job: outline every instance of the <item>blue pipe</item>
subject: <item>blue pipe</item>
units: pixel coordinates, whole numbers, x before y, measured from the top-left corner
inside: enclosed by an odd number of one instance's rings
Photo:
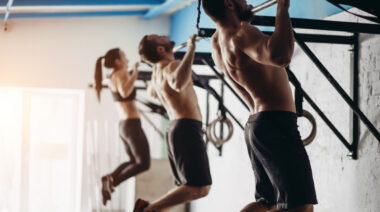
[[[148,12],[141,18],[145,20],[151,19],[160,15],[164,13],[175,6],[183,2],[183,0],[166,0],[164,3],[158,6],[155,6],[148,10]]]

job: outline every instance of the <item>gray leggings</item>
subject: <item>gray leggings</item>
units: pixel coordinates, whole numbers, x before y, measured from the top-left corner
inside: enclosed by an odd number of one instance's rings
[[[111,174],[114,180],[113,184],[115,187],[124,181],[131,177],[136,175],[149,169],[150,165],[150,154],[149,145],[146,137],[142,129],[140,119],[128,119],[120,121],[119,126],[119,133],[122,140],[125,145],[126,151],[130,159],[128,162],[123,163]]]

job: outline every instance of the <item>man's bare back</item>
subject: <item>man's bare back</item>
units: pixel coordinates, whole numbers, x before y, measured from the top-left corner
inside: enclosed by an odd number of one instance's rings
[[[249,105],[252,114],[263,111],[272,110],[281,110],[295,112],[295,108],[287,75],[284,68],[290,63],[294,48],[294,40],[290,18],[288,12],[289,4],[289,0],[278,0],[278,8],[276,18],[276,25],[274,33],[270,36],[265,35],[257,28],[249,23],[253,16],[251,12],[252,6],[247,4],[245,0],[225,1],[225,6],[228,12],[224,14],[215,12],[213,18],[217,25],[215,33],[212,38],[212,56],[218,68],[224,72]]]
[[[283,67],[277,66],[270,64],[265,64],[247,55],[243,50],[242,46],[244,37],[251,37],[251,45],[264,45],[266,41],[267,36],[258,31],[258,29],[248,23],[242,23],[235,33],[230,34],[217,32],[212,36],[212,56],[218,68],[225,73],[230,80],[248,103],[252,113],[269,110],[282,110],[295,112],[295,108],[293,99],[288,81],[288,77]],[[259,52],[257,54],[259,58]]]
[[[256,180],[255,202],[248,205],[241,211],[246,212],[278,212],[282,211],[297,212],[313,212],[313,204],[317,204],[316,196],[310,163],[299,133],[297,125],[297,117],[294,103],[285,68],[290,62],[294,48],[294,40],[289,13],[289,0],[277,0],[277,10],[275,30],[271,36],[264,35],[260,30],[249,24],[253,16],[252,7],[244,0],[203,0],[204,11],[216,22],[216,31],[212,38],[212,56],[218,68],[223,71],[250,106],[251,113],[245,126],[245,138],[249,155]]]
[[[187,83],[182,90],[176,90],[170,86],[167,75],[173,73],[178,66],[180,61],[176,60],[169,63],[165,67],[156,66],[153,71],[151,84],[152,88],[164,106],[168,113],[171,120],[183,118],[187,118],[196,120],[200,121],[202,120],[197,98],[193,86],[192,80]]]

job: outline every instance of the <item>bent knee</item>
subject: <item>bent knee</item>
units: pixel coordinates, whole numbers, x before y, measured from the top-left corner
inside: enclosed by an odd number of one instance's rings
[[[201,198],[207,196],[211,188],[211,186],[209,185],[206,186],[194,187],[195,188],[194,190],[194,194],[195,198]]]
[[[150,161],[151,160],[139,160],[137,161],[136,162],[137,166],[139,166],[139,168],[143,171],[145,171],[149,169],[151,164]]]

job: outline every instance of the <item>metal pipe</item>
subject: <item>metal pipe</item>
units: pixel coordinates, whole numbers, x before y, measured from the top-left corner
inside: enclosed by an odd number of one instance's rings
[[[4,31],[7,31],[7,21],[9,17],[11,8],[13,4],[13,0],[9,0],[6,6],[5,10],[4,25]]]
[[[221,103],[220,101],[219,105],[220,103],[224,105],[224,84],[222,81],[221,86],[221,94],[220,92],[221,98]],[[222,122],[220,125],[220,129],[219,134],[220,132],[220,138],[218,139],[223,139],[224,131],[224,125]],[[219,156],[222,156],[223,145],[219,146],[221,147],[218,147],[219,152]]]
[[[353,51],[353,62],[352,77],[351,81],[352,85],[352,94],[353,100],[356,106],[359,106],[359,34],[355,32],[354,36],[355,40],[352,51]],[[351,121],[352,121],[351,125],[352,129],[352,152],[351,156],[354,160],[358,159],[358,147],[360,136],[359,132],[360,128],[359,124],[360,125],[358,116],[353,112],[352,111],[351,117],[352,117]]]
[[[319,43],[323,43],[342,44],[353,45],[355,41],[355,40],[354,36],[334,35],[311,34],[302,33],[298,33],[299,37],[301,37],[303,41],[308,42]],[[215,33],[216,29],[208,28],[201,28],[200,30],[202,33],[202,38],[206,38],[210,37]],[[261,32],[267,35],[271,35],[274,33],[270,31],[263,31]]]
[[[60,13],[93,12],[112,12],[135,11],[142,11],[147,10],[152,6],[150,5],[110,5],[96,6],[85,5],[81,6],[16,6],[12,7],[12,13],[14,14],[33,13]],[[5,7],[0,7],[0,11],[8,9]]]
[[[337,91],[345,101],[366,126],[379,142],[380,142],[380,133],[375,127],[368,119],[360,109],[335,79],[329,72],[327,69],[320,61],[304,42],[300,39],[296,32],[294,32],[295,39],[297,43],[300,47],[312,61],[331,84]]]
[[[292,26],[294,28],[305,29],[326,30],[333,31],[352,32],[376,34],[380,34],[380,25],[378,24],[352,23],[354,22],[331,21],[323,20],[306,19],[300,18],[291,18]],[[275,17],[269,16],[255,16],[251,24],[255,25],[264,26],[270,26],[275,27]]]
[[[187,46],[187,42],[184,42],[179,45],[173,48],[173,51],[174,53],[180,50],[181,49],[186,47]],[[203,37],[197,36],[196,39],[196,41],[201,41],[199,40],[203,39]]]
[[[269,0],[265,2],[264,2],[261,4],[257,6],[252,9],[252,13],[255,13],[262,10],[267,8],[277,3],[277,0]]]

